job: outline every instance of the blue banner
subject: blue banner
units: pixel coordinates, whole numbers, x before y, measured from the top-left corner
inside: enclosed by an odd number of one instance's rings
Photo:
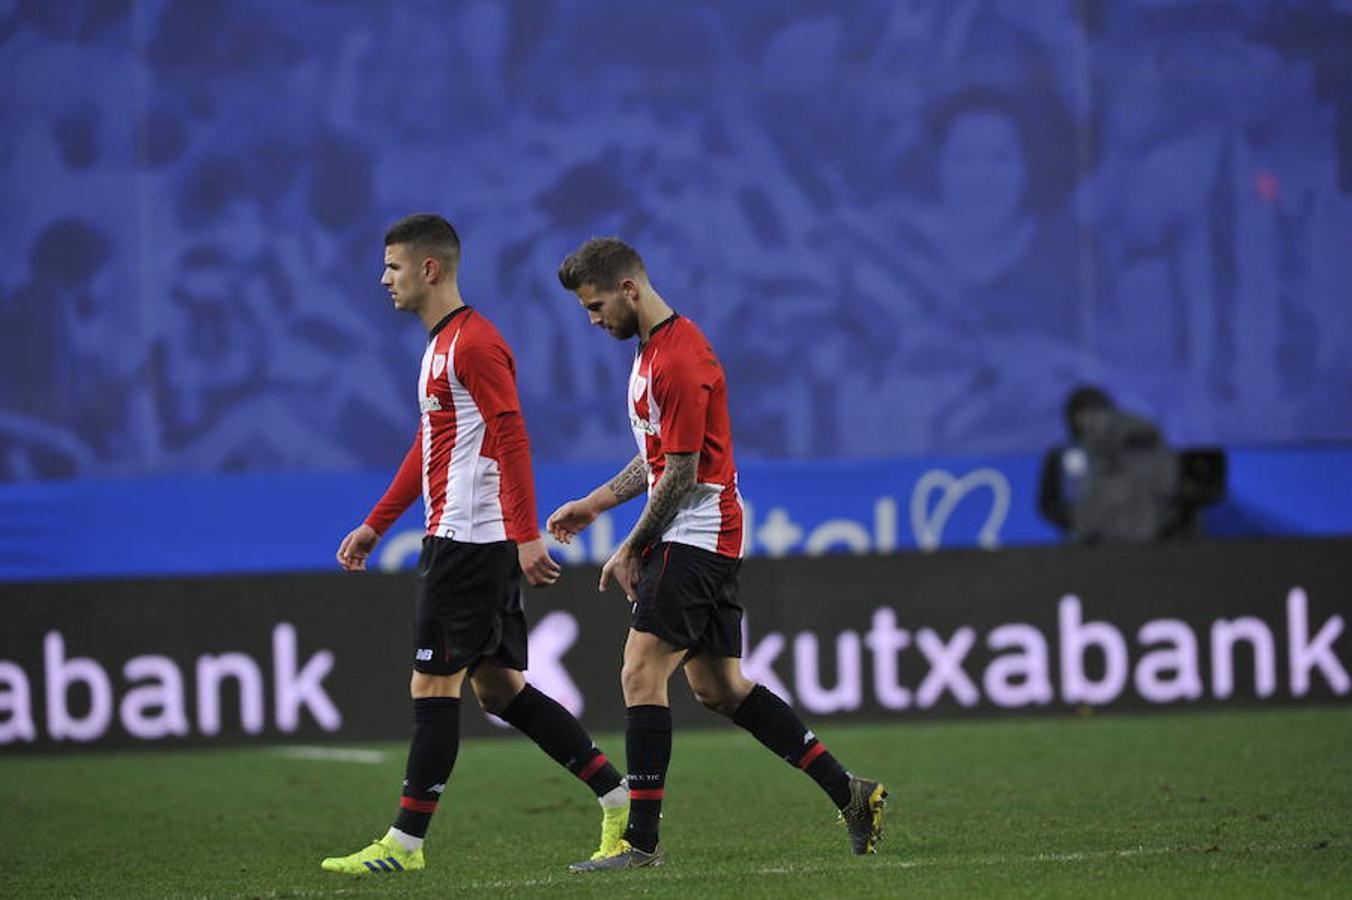
[[[13,485],[0,488],[0,580],[18,580],[322,571],[336,569],[334,554],[343,535],[361,520],[388,483],[389,473],[179,476]],[[1057,541],[1059,535],[1037,515],[1038,457],[959,457],[827,463],[749,462],[741,467],[740,484],[747,508],[748,555],[787,556],[979,547],[989,549]],[[1208,514],[1209,531],[1219,535],[1352,535],[1352,450],[1242,451],[1230,454],[1230,500]],[[540,517],[612,477],[624,461],[609,464],[538,464]],[[555,548],[565,563],[603,562],[634,522],[643,504],[638,499],[599,518],[572,546]],[[419,503],[388,532],[377,549],[373,566],[392,571],[413,566],[423,533]]]
[[[733,417],[742,458],[853,459],[1033,454],[1061,436],[1060,404],[1075,382],[1097,382],[1180,444],[1299,446],[1352,439],[1352,78],[1352,5],[1298,0],[1034,0],[690,2],[355,2],[351,0],[37,0],[0,3],[0,198],[0,481],[374,469],[398,457],[412,433],[420,327],[392,310],[378,283],[384,228],[411,211],[441,211],[459,227],[464,245],[460,287],[512,343],[537,458],[562,463],[610,458],[627,438],[622,392],[630,351],[593,329],[554,276],[561,257],[589,235],[619,233],[643,252],[657,289],[707,332],[728,370]],[[130,495],[212,493],[214,481],[128,488]],[[906,497],[898,496],[898,543],[906,543]],[[869,502],[850,515],[873,522]]]

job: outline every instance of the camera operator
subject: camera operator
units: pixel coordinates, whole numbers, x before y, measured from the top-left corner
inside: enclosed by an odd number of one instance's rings
[[[1223,456],[1216,450],[1196,450],[1179,453],[1168,448],[1157,426],[1139,416],[1118,409],[1110,396],[1100,388],[1085,385],[1072,391],[1063,407],[1071,445],[1051,448],[1044,457],[1039,492],[1039,511],[1075,544],[1152,543],[1201,534],[1200,507],[1221,499],[1224,472]]]

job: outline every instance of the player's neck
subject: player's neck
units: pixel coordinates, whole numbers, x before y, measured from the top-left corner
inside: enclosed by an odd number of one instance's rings
[[[429,295],[425,304],[419,309],[418,314],[426,330],[430,331],[449,314],[465,305],[456,284],[450,284],[445,291],[435,292]]]
[[[673,311],[655,291],[644,296],[638,307],[639,333],[640,341],[646,343],[655,327],[673,314]]]

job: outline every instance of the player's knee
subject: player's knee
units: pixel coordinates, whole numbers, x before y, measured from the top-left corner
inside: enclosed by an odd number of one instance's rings
[[[661,680],[658,667],[642,659],[635,659],[625,661],[621,671],[621,683],[627,706],[648,702],[661,686]]]
[[[704,706],[714,712],[730,717],[735,713],[740,700],[727,684],[719,683],[703,683],[697,685],[692,683],[692,690],[697,700]]]
[[[480,705],[486,712],[496,715],[501,714],[511,703],[518,692],[512,685],[476,679],[471,680],[471,686]]]
[[[621,670],[621,681],[622,689],[626,698],[642,689],[644,681],[643,665],[641,661],[625,662]]]

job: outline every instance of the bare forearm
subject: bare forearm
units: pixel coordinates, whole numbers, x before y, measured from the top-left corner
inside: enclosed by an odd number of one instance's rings
[[[586,499],[597,509],[603,511],[622,504],[644,492],[647,488],[648,478],[648,470],[644,458],[637,454],[624,468],[606,484],[594,490]]]
[[[665,472],[651,493],[639,520],[624,543],[636,551],[656,542],[674,517],[695,483],[698,454],[678,455],[667,456]]]

